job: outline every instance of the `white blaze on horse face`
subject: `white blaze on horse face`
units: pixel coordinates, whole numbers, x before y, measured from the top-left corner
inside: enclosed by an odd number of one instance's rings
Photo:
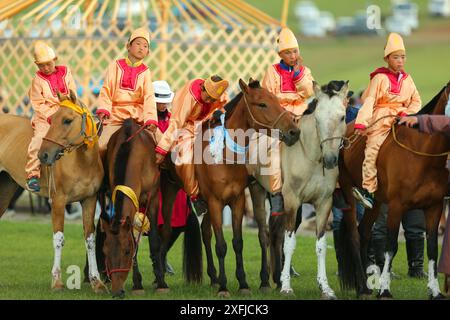
[[[60,279],[61,277],[61,263],[62,249],[64,245],[64,236],[62,232],[58,231],[53,236],[54,256],[54,264],[52,270],[52,274],[55,279]]]
[[[441,293],[439,287],[439,285],[437,277],[435,277],[435,262],[434,260],[430,260],[428,266],[428,283],[427,288],[428,286],[429,294],[433,296],[431,297],[435,297],[437,296]]]
[[[89,277],[90,281],[96,280],[100,280],[100,276],[98,270],[96,261],[95,248],[95,239],[94,234],[90,234],[85,241],[86,248],[87,252],[88,261],[89,269]]]
[[[293,291],[290,285],[290,269],[292,257],[296,246],[296,238],[295,231],[286,231],[284,241],[284,252],[285,258],[283,267],[280,279],[282,283],[281,293],[292,293]]]
[[[385,252],[385,261],[382,273],[380,279],[380,293],[381,293],[386,290],[386,291],[390,292],[390,275],[389,266],[392,259],[388,252]]]
[[[329,298],[335,298],[335,293],[330,287],[328,283],[326,272],[326,252],[327,246],[325,233],[321,238],[316,241],[316,252],[318,264],[317,283],[318,281],[319,288],[322,292],[325,295]]]

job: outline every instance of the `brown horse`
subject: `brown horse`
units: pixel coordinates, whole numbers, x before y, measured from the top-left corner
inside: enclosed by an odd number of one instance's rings
[[[52,270],[52,289],[60,289],[64,288],[61,275],[61,256],[64,243],[64,213],[65,205],[72,202],[80,201],[82,205],[84,234],[89,266],[89,278],[94,291],[99,292],[106,289],[101,281],[97,268],[95,256],[94,225],[94,217],[97,193],[103,178],[103,167],[100,160],[97,143],[93,143],[90,139],[95,139],[95,134],[90,136],[84,129],[93,124],[91,114],[83,104],[77,100],[75,94],[71,91],[69,96],[58,96],[63,105],[52,117],[52,123],[39,151],[39,158],[42,164],[50,167],[42,167],[40,183],[41,187],[40,196],[51,198],[53,231],[54,263]],[[11,115],[0,115],[0,165],[1,169],[0,178],[0,187],[2,191],[0,198],[0,216],[3,214],[19,185],[25,188],[26,182],[25,165],[27,157],[27,151],[33,132],[29,119]],[[86,143],[91,144],[89,148]]]
[[[214,139],[224,139],[222,151],[219,147],[219,153],[224,161],[208,164],[204,161],[200,164],[195,164],[195,174],[198,179],[201,194],[208,204],[208,212],[202,222],[203,239],[207,257],[208,274],[211,279],[212,284],[219,283],[219,296],[229,296],[225,271],[225,257],[227,248],[222,229],[222,210],[228,204],[232,209],[233,247],[236,257],[236,275],[239,282],[239,290],[244,293],[249,291],[244,268],[242,253],[243,248],[242,231],[242,221],[244,212],[245,198],[244,190],[248,183],[247,172],[245,161],[230,160],[230,155],[234,157],[234,153],[227,150],[245,150],[242,144],[248,145],[250,137],[248,129],[277,129],[281,131],[280,139],[288,145],[294,144],[299,139],[299,130],[294,123],[291,117],[280,105],[276,96],[260,86],[259,82],[251,79],[248,86],[244,81],[238,80],[242,92],[225,106],[226,114],[221,117],[224,121],[221,129],[223,133],[222,138],[214,133]],[[219,278],[217,278],[212,256],[211,243],[211,223],[213,228],[216,240],[216,253],[219,260]],[[269,288],[268,262],[263,260],[261,274],[261,288]],[[206,121],[202,127],[204,131],[220,126]],[[209,141],[202,141],[203,156],[208,153]],[[226,138],[227,134],[235,142],[231,142]],[[239,136],[239,132],[243,133],[244,138]],[[265,241],[268,245],[268,238],[259,241]],[[245,153],[236,157],[245,157]],[[268,256],[263,253],[263,259]],[[230,132],[236,133],[235,137]],[[235,145],[239,141],[241,145]],[[259,237],[265,237],[261,233]]]
[[[112,291],[113,297],[123,298],[125,294],[123,287],[131,267],[133,271],[133,294],[141,294],[143,290],[142,277],[139,271],[137,259],[138,243],[141,236],[133,232],[135,221],[135,215],[139,208],[146,208],[145,214],[150,221],[149,241],[154,273],[156,277],[156,286],[157,292],[167,291],[168,287],[164,279],[166,253],[170,239],[171,230],[170,225],[173,200],[171,196],[176,193],[178,187],[170,187],[171,180],[164,176],[165,181],[161,183],[164,202],[163,213],[164,220],[163,233],[159,235],[157,222],[158,204],[158,190],[160,186],[160,173],[155,162],[155,142],[148,132],[138,125],[131,119],[125,120],[122,127],[113,135],[108,143],[105,168],[108,173],[109,189],[113,195],[112,212],[108,215],[103,208],[101,216],[102,227],[106,234],[104,241],[103,248],[107,273],[112,282]],[[199,235],[199,227],[196,219],[194,219],[195,225],[188,224],[186,229],[195,228]],[[191,257],[188,252],[186,258],[192,263],[197,260]],[[201,256],[197,265],[201,265]]]
[[[392,298],[390,290],[390,268],[397,249],[397,241],[400,222],[404,213],[412,209],[424,209],[426,219],[427,251],[429,262],[428,288],[430,297],[434,299],[442,298],[437,278],[438,238],[438,228],[443,205],[443,199],[447,191],[447,184],[448,172],[446,168],[446,155],[438,156],[418,155],[415,151],[426,154],[437,154],[444,153],[449,150],[450,146],[447,140],[441,134],[431,135],[421,133],[417,130],[401,126],[395,125],[397,144],[392,131],[380,149],[377,161],[378,177],[378,189],[375,195],[376,203],[373,210],[366,210],[364,217],[357,228],[355,202],[352,196],[352,186],[361,186],[362,180],[362,164],[364,156],[365,139],[359,137],[349,148],[342,151],[340,159],[340,174],[339,181],[347,201],[351,206],[351,211],[346,211],[341,229],[343,255],[339,260],[339,273],[341,277],[341,283],[344,288],[355,288],[358,295],[365,295],[371,293],[367,287],[365,269],[367,262],[367,248],[371,235],[371,227],[378,216],[381,203],[387,203],[389,208],[387,223],[388,236],[385,252],[385,264],[379,283],[380,287],[379,298]],[[450,89],[450,82],[418,113],[443,114],[448,100]],[[353,134],[353,123],[347,127],[347,137]],[[403,144],[413,152],[402,147],[399,143]]]

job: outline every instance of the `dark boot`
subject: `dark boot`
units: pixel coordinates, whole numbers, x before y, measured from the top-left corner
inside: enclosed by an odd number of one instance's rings
[[[425,273],[423,268],[424,260],[424,238],[418,238],[416,239],[410,239],[406,240],[406,247],[408,262],[408,276],[415,278],[426,278],[427,274]]]
[[[196,198],[191,198],[190,200],[192,209],[198,217],[199,217],[207,213],[208,211],[208,206],[207,204],[202,198],[198,197]]]
[[[378,239],[376,238],[371,240],[371,244],[373,252],[373,256],[375,260],[376,265],[379,267],[381,272],[383,271],[384,264],[385,260],[384,253],[385,253],[386,239]]]

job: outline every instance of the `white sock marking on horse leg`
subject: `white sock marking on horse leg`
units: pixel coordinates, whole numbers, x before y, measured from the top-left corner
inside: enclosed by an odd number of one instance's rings
[[[434,297],[438,296],[441,292],[440,293],[439,285],[437,277],[435,277],[435,262],[434,260],[430,260],[428,266],[428,284],[427,286],[430,294]]]
[[[85,242],[87,253],[89,269],[89,280],[91,281],[96,280],[100,280],[100,276],[98,270],[96,261],[95,248],[95,237],[93,233],[86,238]]]
[[[286,231],[284,241],[284,252],[285,258],[283,268],[280,279],[282,283],[281,292],[291,292],[292,290],[290,283],[290,271],[292,256],[295,249],[296,243],[296,236],[294,231],[290,232]]]
[[[385,261],[382,273],[380,279],[380,293],[381,293],[385,290],[389,291],[390,293],[390,276],[389,267],[391,259],[391,257],[388,252],[385,252]]]
[[[335,293],[330,287],[328,283],[326,272],[326,251],[327,247],[326,240],[326,235],[324,234],[321,238],[316,240],[316,252],[318,265],[317,280],[319,287],[323,294],[329,297],[335,297]]]
[[[62,232],[58,231],[53,235],[54,257],[54,262],[52,270],[52,274],[54,279],[61,279],[61,263],[62,249],[64,245],[64,236]]]

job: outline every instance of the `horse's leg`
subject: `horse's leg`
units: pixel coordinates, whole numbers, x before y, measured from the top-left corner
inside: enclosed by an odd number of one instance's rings
[[[284,257],[283,268],[281,274],[281,293],[286,294],[293,294],[294,292],[291,287],[290,280],[290,276],[291,262],[292,258],[296,245],[296,237],[295,230],[296,214],[298,209],[301,204],[298,198],[294,192],[294,190],[290,190],[284,187],[283,191],[285,206],[286,224],[284,230],[284,243],[283,247]]]
[[[391,272],[390,272],[392,263],[394,256],[397,251],[398,243],[398,236],[400,224],[403,214],[406,210],[404,206],[398,201],[390,201],[388,206],[387,229],[387,239],[385,253],[385,262],[380,278],[380,291],[378,297],[382,299],[389,299],[393,297],[390,291]]]
[[[269,216],[269,230],[270,252],[270,260],[272,271],[272,276],[273,280],[277,287],[277,289],[281,289],[281,280],[282,258],[282,253],[284,234],[286,219],[286,215],[279,216]]]
[[[245,294],[249,294],[250,292],[245,273],[244,269],[244,265],[242,253],[243,249],[242,228],[242,222],[244,213],[245,201],[245,194],[243,193],[231,204],[232,214],[232,219],[233,237],[232,242],[235,253],[236,259],[236,276],[239,282],[239,289],[240,293]]]
[[[225,270],[225,258],[227,250],[227,245],[223,235],[222,224],[222,214],[224,205],[218,200],[211,197],[208,201],[208,205],[210,217],[215,236],[216,242],[216,247],[215,245],[216,252],[219,262],[219,284],[218,297],[228,297],[230,296],[229,292],[227,288],[227,280]]]
[[[10,176],[7,172],[1,172],[0,175],[0,188],[2,192],[0,194],[0,219],[8,207],[9,204],[19,186],[18,185]]]
[[[253,206],[254,218],[257,223],[258,227],[258,236],[261,249],[261,268],[260,275],[261,281],[260,290],[265,291],[270,291],[271,289],[269,282],[268,250],[269,242],[269,232],[268,227],[266,221],[266,214],[265,205],[266,191],[262,186],[256,182],[249,184],[249,190],[251,195]]]
[[[135,295],[140,296],[144,294],[144,289],[142,283],[142,276],[139,269],[138,262],[138,248],[137,246],[135,256],[133,259],[133,268],[132,266],[133,271],[133,275],[132,279],[133,281],[132,294]]]
[[[156,292],[161,293],[168,292],[169,290],[168,286],[165,282],[164,277],[164,273],[165,269],[163,264],[164,262],[162,259],[162,241],[159,235],[158,228],[158,223],[157,219],[158,213],[158,199],[157,192],[150,198],[150,210],[149,217],[151,226],[150,229],[149,237],[150,255],[156,280]],[[167,201],[163,196],[163,204],[162,209],[167,211],[167,205],[171,211],[172,203],[165,202]],[[161,187],[163,184],[161,182]]]
[[[87,253],[89,269],[89,278],[92,288],[95,293],[101,293],[105,291],[108,292],[106,287],[101,280],[99,272],[98,272],[96,256],[96,251],[95,230],[94,219],[97,196],[95,195],[81,201],[83,217],[83,225],[85,240],[85,244]]]
[[[66,198],[62,195],[55,195],[52,199],[52,212],[51,214],[53,230],[54,261],[52,269],[52,281],[51,288],[54,290],[60,290],[64,288],[64,285],[61,278],[61,261],[62,251],[64,244],[64,213],[66,202]]]
[[[219,284],[217,276],[217,271],[214,265],[214,259],[213,259],[211,243],[212,237],[211,220],[210,215],[208,212],[203,218],[201,225],[202,233],[202,239],[204,244],[207,261],[207,273],[210,278],[211,286],[215,286]]]
[[[437,276],[438,243],[438,232],[439,226],[440,216],[442,212],[442,205],[440,204],[426,209],[425,213],[426,223],[427,249],[428,263],[428,286],[427,284],[430,299],[442,299],[445,297],[441,294]]]
[[[373,209],[365,209],[363,217],[358,227],[359,232],[360,236],[360,245],[361,259],[363,267],[366,268],[368,263],[368,247],[370,243],[371,236],[373,224],[374,224],[379,215],[380,210],[381,206],[381,202],[376,202]]]
[[[323,299],[332,300],[337,299],[335,293],[329,285],[326,272],[326,251],[327,247],[326,240],[326,227],[330,212],[331,212],[332,200],[331,196],[327,199],[321,199],[315,203],[316,213],[316,235],[317,239],[316,244],[316,252],[318,264],[317,281]]]

